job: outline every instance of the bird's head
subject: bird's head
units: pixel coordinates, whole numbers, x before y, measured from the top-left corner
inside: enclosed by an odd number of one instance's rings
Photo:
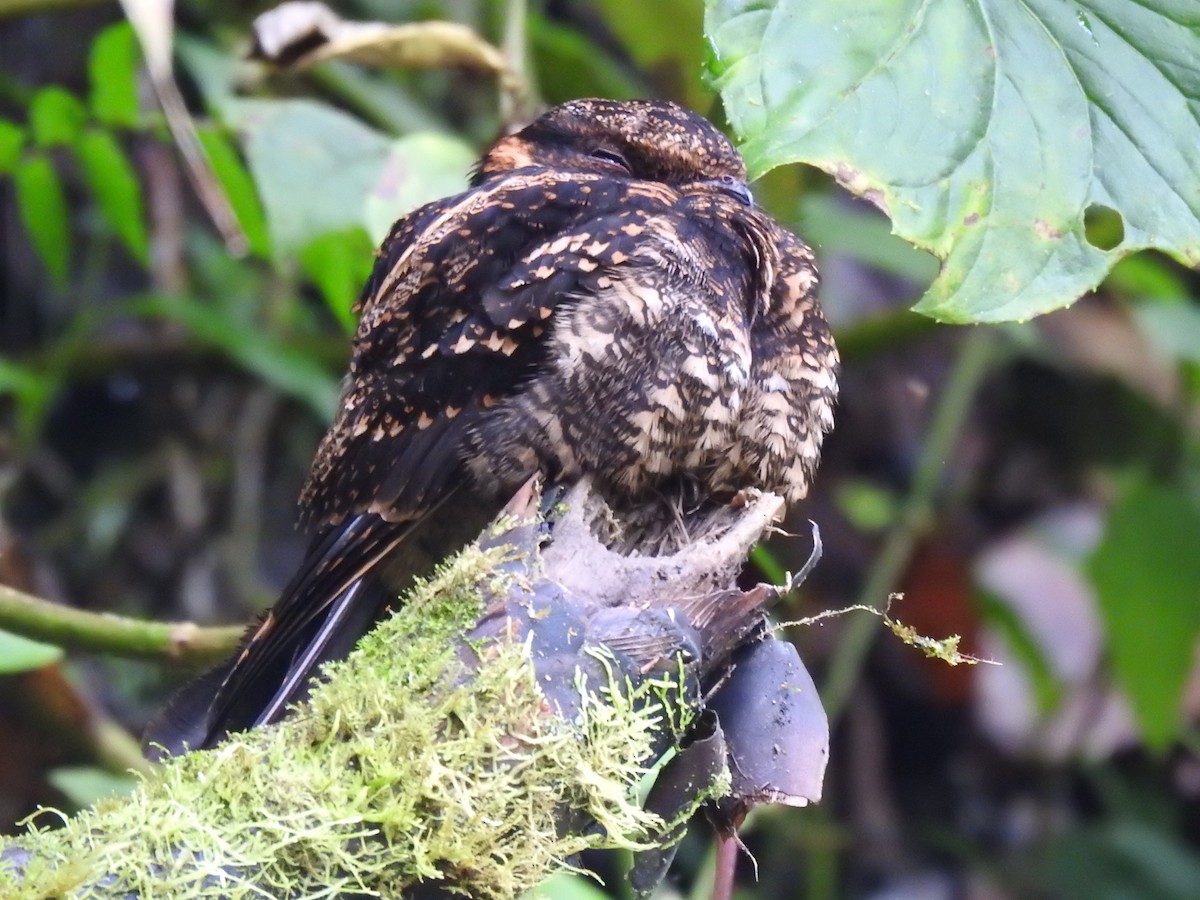
[[[528,167],[569,169],[658,182],[684,189],[693,184],[709,184],[726,189],[750,202],[744,161],[730,141],[706,119],[671,102],[647,100],[621,101],[582,99],[555,106],[523,129],[499,140],[480,161],[473,184],[497,174]]]

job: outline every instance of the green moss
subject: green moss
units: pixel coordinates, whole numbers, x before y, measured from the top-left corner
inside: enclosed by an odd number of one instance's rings
[[[598,846],[640,846],[663,825],[633,801],[668,714],[678,728],[679,681],[671,676],[634,688],[610,676],[607,684],[589,685],[578,676],[583,710],[573,723],[547,713],[524,642],[495,643],[482,646],[478,671],[470,678],[458,640],[481,612],[480,586],[493,578],[493,566],[512,550],[469,548],[411,590],[397,613],[368,636],[348,659],[327,669],[329,679],[283,724],[232,737],[217,748],[172,759],[131,798],[99,805],[55,829],[37,830],[17,842],[35,855],[20,885],[0,885],[2,896],[118,895],[205,897],[318,896],[352,890],[397,896],[417,880],[448,879],[472,898],[514,898],[542,881],[582,849]],[[563,823],[589,821],[601,824],[574,834]],[[94,887],[102,877],[111,876],[111,889]]]

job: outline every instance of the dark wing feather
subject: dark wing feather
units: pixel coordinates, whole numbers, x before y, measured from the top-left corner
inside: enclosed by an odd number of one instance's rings
[[[285,588],[278,602],[258,624],[251,626],[241,648],[232,660],[185,687],[144,734],[144,744],[159,744],[172,753],[210,746],[228,733],[275,720],[286,706],[300,696],[303,683],[320,663],[344,654],[379,615],[386,602],[378,581],[367,574],[416,523],[391,524],[371,514],[361,514],[315,535],[300,569]]]
[[[619,207],[628,190],[626,181],[532,168],[489,179],[472,191],[423,208],[395,227],[360,302],[360,321],[347,391],[336,420],[323,441],[301,499],[304,520],[323,525],[368,510],[396,523],[417,516],[456,481],[467,436],[493,402],[518,390],[545,359],[547,319],[578,282],[577,270],[547,286],[542,279],[521,279],[531,253],[556,234]],[[497,285],[511,285],[504,308],[490,303]]]

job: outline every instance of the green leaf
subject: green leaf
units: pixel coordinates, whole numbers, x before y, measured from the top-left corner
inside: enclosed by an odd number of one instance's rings
[[[146,266],[149,262],[149,241],[146,227],[140,186],[134,170],[114,136],[109,132],[90,128],[81,135],[75,146],[85,179],[103,214],[132,254]]]
[[[319,237],[365,226],[373,240],[383,239],[395,219],[419,205],[465,187],[474,152],[459,139],[435,133],[417,133],[393,140],[343,113],[309,100],[243,100],[226,105],[235,125],[244,136],[246,157],[265,209],[275,256],[280,259],[294,256]]]
[[[1162,749],[1178,734],[1181,723],[1181,697],[1193,664],[1200,627],[1200,515],[1200,503],[1179,488],[1137,482],[1125,490],[1111,510],[1105,536],[1086,566],[1096,590],[1100,612],[1105,622],[1114,671],[1129,698],[1147,744]]]
[[[140,121],[139,96],[137,73],[142,61],[140,48],[132,28],[127,21],[121,21],[102,30],[93,41],[89,56],[88,67],[90,83],[90,105],[93,116],[103,124],[120,127],[137,127]]]
[[[332,108],[307,100],[247,100],[231,104],[236,126],[245,137],[245,155],[265,209],[274,253],[280,259],[292,257],[319,236],[363,225],[365,198],[379,180],[392,146],[389,138]]]
[[[171,318],[181,323],[197,338],[219,349],[244,368],[285,393],[303,400],[322,420],[331,420],[336,407],[339,391],[337,379],[302,351],[261,330],[230,319],[222,310],[190,298],[174,296],[168,299],[151,298],[133,306],[134,311]]]
[[[1064,688],[1049,661],[1044,650],[1009,600],[1000,599],[997,595],[986,590],[980,592],[976,598],[976,605],[986,624],[1002,638],[1017,661],[1023,665],[1032,690],[1037,710],[1043,715],[1058,709],[1062,701]]]
[[[859,530],[868,533],[881,531],[890,526],[896,521],[899,514],[899,504],[894,492],[864,479],[846,479],[840,484],[835,493],[835,499],[840,510],[850,523]]]
[[[61,182],[49,159],[39,153],[26,158],[13,171],[20,217],[31,238],[34,248],[49,271],[55,284],[60,287],[66,284],[71,249],[67,206]]]
[[[20,155],[26,141],[26,132],[22,127],[6,119],[0,119],[0,175],[11,173],[20,159]]]
[[[138,779],[129,775],[120,775],[92,766],[64,766],[53,769],[48,773],[47,780],[76,806],[81,809],[91,806],[100,800],[116,796],[123,796],[132,792],[139,783]]]
[[[897,234],[944,259],[942,270],[916,309],[950,322],[1020,320],[1066,305],[1098,284],[1117,259],[1142,248],[1157,247],[1190,266],[1200,262],[1200,91],[1200,9],[1193,0],[1158,0],[1153,4],[1115,0],[927,3],[916,0],[864,0],[850,5],[832,0],[708,0],[706,27],[714,48],[713,75],[754,174],[796,160],[821,167],[855,192],[886,206]],[[1084,222],[1108,208],[1121,216],[1120,243],[1109,251],[1089,244]]]
[[[581,875],[570,873],[559,873],[523,896],[522,900],[608,900],[610,895],[596,886],[594,882]]]
[[[374,244],[381,242],[398,218],[423,204],[466,189],[468,173],[477,156],[473,149],[458,138],[433,132],[406,135],[391,144],[378,177],[369,190],[364,203],[362,221]]]
[[[9,675],[41,668],[58,661],[63,655],[62,649],[56,646],[31,640],[24,637],[0,630],[0,674]]]
[[[1177,301],[1187,297],[1189,292],[1181,271],[1169,261],[1156,254],[1140,254],[1122,259],[1108,275],[1105,284],[1107,290],[1143,298]]]
[[[373,244],[363,229],[357,228],[346,232],[328,234],[314,240],[300,253],[300,262],[305,273],[320,290],[330,310],[348,334],[352,334],[357,326],[351,310],[354,301],[371,272],[374,263]]]
[[[266,257],[270,255],[270,239],[267,229],[266,218],[253,181],[234,147],[222,132],[212,127],[199,130],[199,137],[208,155],[214,170],[233,208],[238,221],[247,237],[250,250],[257,256]]]
[[[73,144],[85,126],[88,118],[87,110],[79,99],[69,91],[56,85],[40,89],[34,96],[29,107],[29,120],[34,142],[43,147]]]
[[[786,569],[771,549],[762,544],[758,544],[751,550],[750,560],[762,573],[767,582],[774,584],[784,584],[788,579]]]

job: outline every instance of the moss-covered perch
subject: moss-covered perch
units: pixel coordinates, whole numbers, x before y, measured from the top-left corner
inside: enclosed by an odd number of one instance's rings
[[[622,845],[642,849],[667,841],[698,804],[731,793],[725,749],[713,756],[710,739],[721,730],[709,720],[696,744],[710,747],[703,777],[687,777],[665,805],[672,823],[638,805],[635,790],[649,769],[700,721],[707,687],[728,675],[730,657],[757,634],[770,588],[742,592],[730,587],[745,554],[780,510],[776,497],[758,498],[707,523],[714,536],[663,557],[622,557],[603,548],[588,528],[597,502],[580,488],[568,498],[567,512],[551,525],[538,521],[536,495],[527,491],[486,534],[409,593],[396,613],[371,633],[283,724],[233,736],[215,749],[172,758],[131,797],[107,802],[61,823],[44,813],[33,833],[8,843],[0,854],[0,896],[205,897],[425,896],[518,897],[590,847]],[[827,735],[810,719],[796,761],[800,782],[771,787],[770,800],[799,803],[818,795]],[[811,688],[810,682],[781,685],[783,707]]]

